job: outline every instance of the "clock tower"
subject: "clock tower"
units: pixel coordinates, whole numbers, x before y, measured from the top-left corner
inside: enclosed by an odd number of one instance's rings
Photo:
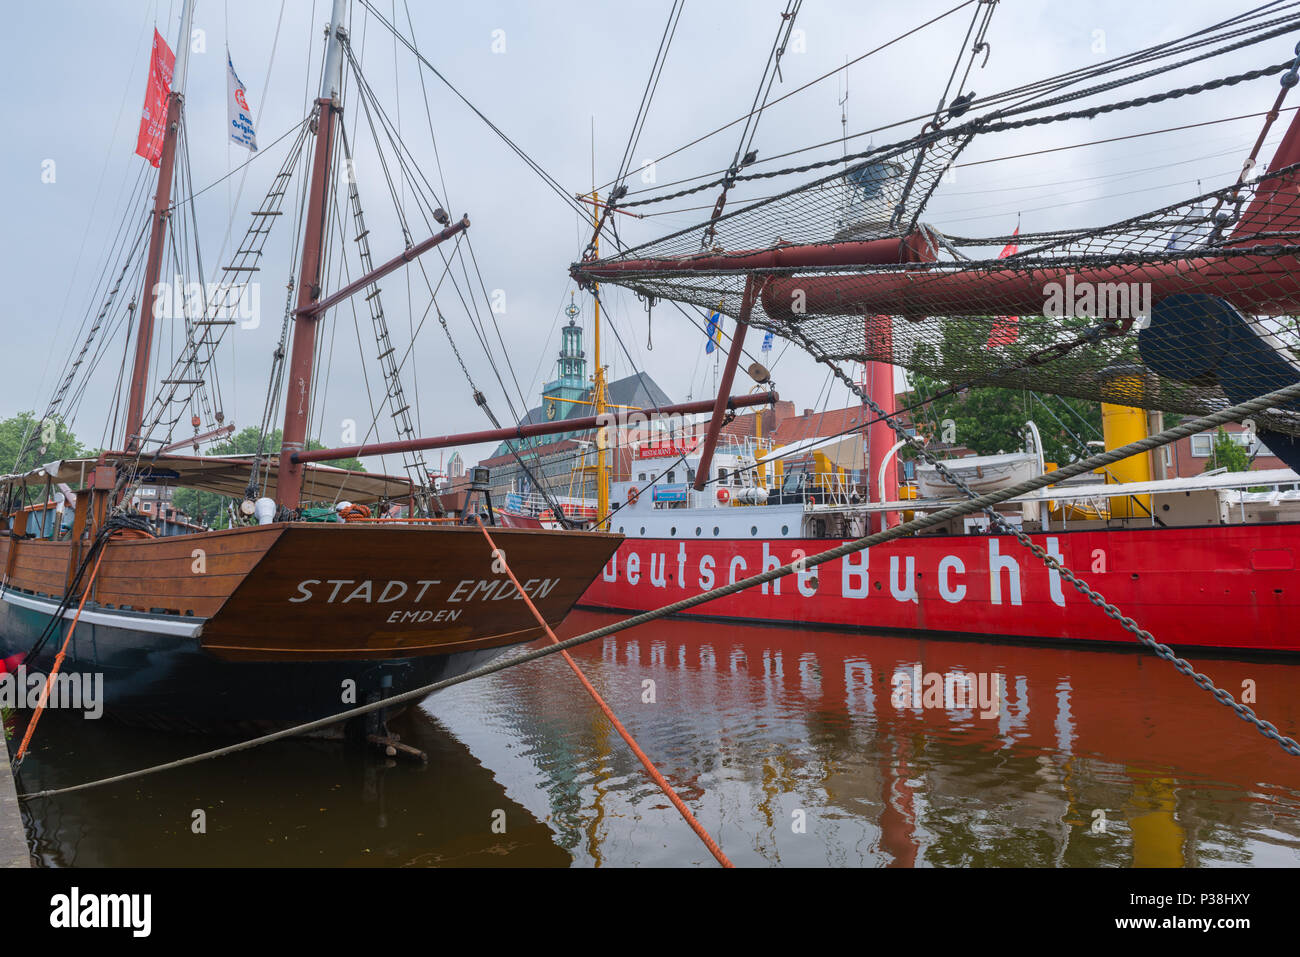
[[[542,407],[548,421],[560,420],[577,415],[590,415],[591,411],[580,403],[587,398],[588,387],[585,354],[582,347],[582,329],[576,322],[577,307],[571,304],[566,310],[570,316],[568,324],[562,330],[562,341],[557,366],[557,378],[543,386]]]

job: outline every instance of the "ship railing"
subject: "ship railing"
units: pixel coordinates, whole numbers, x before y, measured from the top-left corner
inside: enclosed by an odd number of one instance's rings
[[[382,517],[348,518],[343,521],[349,524],[448,524],[461,522],[462,518],[456,517]]]
[[[594,500],[572,495],[554,495],[550,502],[539,493],[531,493],[521,499],[502,498],[495,504],[514,510],[513,506],[517,505],[519,513],[535,517],[551,518],[552,507],[551,501],[558,502],[567,516],[594,518],[596,504]]]
[[[520,498],[520,511],[526,514],[533,515],[537,515],[551,507],[544,497],[539,493],[531,493]],[[504,505],[512,499],[506,497],[500,504]]]
[[[869,499],[865,491],[843,474],[837,473],[804,473],[805,478],[802,490],[805,508],[810,509],[819,506],[831,506],[846,507],[859,504]]]

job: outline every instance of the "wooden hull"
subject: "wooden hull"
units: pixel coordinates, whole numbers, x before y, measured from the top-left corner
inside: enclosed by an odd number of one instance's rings
[[[390,696],[477,667],[510,645],[530,641],[544,634],[505,574],[493,571],[492,553],[477,527],[285,523],[165,539],[112,542],[71,643],[64,671],[103,674],[107,713],[127,720],[207,729],[281,726],[322,717],[373,698]],[[617,548],[619,536],[497,528],[491,534],[526,591],[550,624],[561,621]],[[70,544],[4,538],[0,554],[8,575],[0,599],[0,657],[28,651],[51,621],[67,573]],[[31,667],[47,670],[65,631],[61,628]],[[343,699],[347,681],[357,685],[353,701]]]

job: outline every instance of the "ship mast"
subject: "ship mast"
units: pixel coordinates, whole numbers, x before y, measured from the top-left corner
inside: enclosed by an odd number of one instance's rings
[[[294,510],[301,505],[304,465],[293,460],[294,454],[305,450],[310,409],[316,324],[323,313],[310,309],[322,293],[321,257],[325,231],[328,198],[335,140],[335,125],[341,112],[343,43],[346,35],[343,26],[346,0],[333,0],[333,6],[315,129],[316,140],[297,292],[297,308],[295,312],[277,491],[278,504]]]
[[[601,360],[601,337],[600,304],[597,285],[593,285],[594,313],[593,337],[594,357],[593,408],[598,419],[606,415],[607,409],[607,398],[605,372]],[[596,477],[597,491],[596,528],[600,527],[609,517],[609,475],[607,459],[607,447],[611,438],[606,427],[598,432]],[[599,220],[599,192],[592,190],[593,220]],[[593,239],[595,259],[599,257],[599,233]]]
[[[148,388],[149,367],[153,342],[155,313],[168,222],[170,217],[171,189],[175,164],[175,156],[184,97],[183,88],[187,70],[193,5],[191,0],[182,0],[181,22],[176,47],[171,91],[168,95],[166,121],[154,205],[151,215],[150,241],[147,258],[134,361],[127,403],[123,449],[128,452],[139,451],[142,439],[141,432]]]

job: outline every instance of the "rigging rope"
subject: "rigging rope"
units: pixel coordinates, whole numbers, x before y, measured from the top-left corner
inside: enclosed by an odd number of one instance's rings
[[[780,73],[780,62],[792,33],[802,0],[787,0],[786,10],[781,14],[781,22],[756,92],[750,112],[747,116],[735,154],[726,175],[722,190],[716,202],[708,224],[701,239],[700,249],[708,249],[716,236],[716,222],[723,212],[729,191],[741,169],[751,164],[758,156],[752,148],[761,116],[768,103],[772,85]]]
[[[820,76],[772,101],[767,106],[774,105],[840,72],[847,67],[877,53],[974,3],[980,0],[962,0],[964,1],[943,13],[867,52],[842,66]],[[746,114],[657,158],[653,163],[657,164],[749,118],[750,114]],[[597,186],[597,190],[605,190],[617,180]]]

